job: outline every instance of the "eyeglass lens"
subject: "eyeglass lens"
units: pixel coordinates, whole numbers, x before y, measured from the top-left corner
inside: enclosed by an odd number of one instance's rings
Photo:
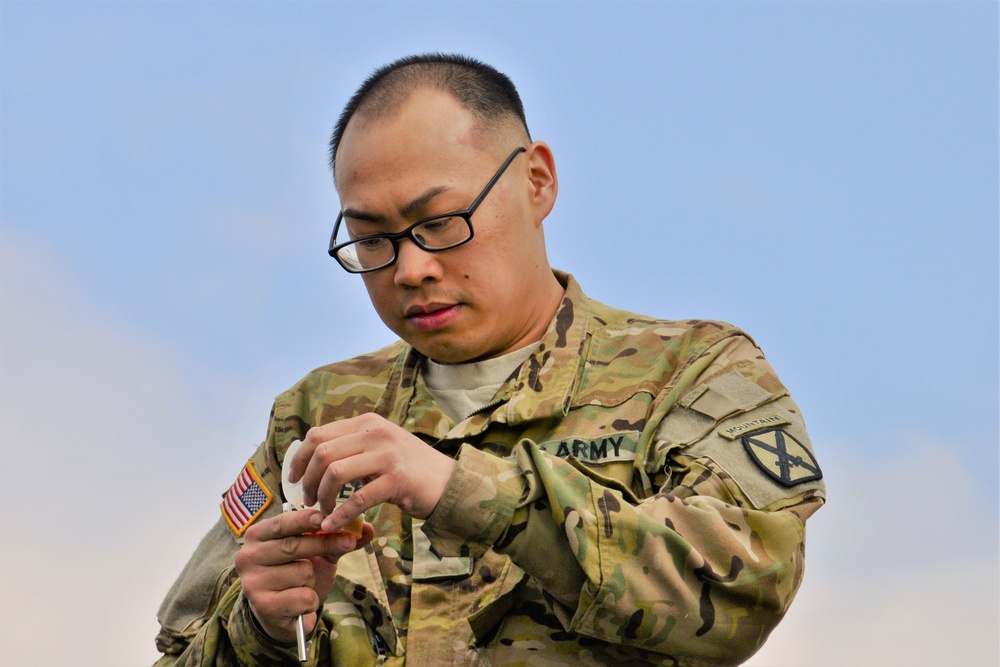
[[[443,250],[462,244],[472,236],[471,226],[460,216],[447,216],[423,221],[415,225],[401,235],[411,237],[417,245],[426,250]],[[368,271],[390,264],[395,260],[397,239],[383,237],[363,238],[339,248],[337,252],[338,257],[349,265],[355,270]]]

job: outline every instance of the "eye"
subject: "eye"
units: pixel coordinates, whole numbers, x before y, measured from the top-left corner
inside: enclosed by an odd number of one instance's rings
[[[431,249],[446,249],[465,242],[471,235],[470,229],[462,216],[447,216],[438,218],[434,218],[423,223],[413,231],[414,236],[423,247]]]
[[[390,245],[389,241],[382,237],[364,237],[355,241],[355,245],[360,253],[367,253],[369,254],[378,252]]]
[[[450,217],[446,218],[440,218],[431,220],[421,225],[420,229],[423,233],[432,235],[442,233],[447,230],[448,226],[454,223],[455,218]]]

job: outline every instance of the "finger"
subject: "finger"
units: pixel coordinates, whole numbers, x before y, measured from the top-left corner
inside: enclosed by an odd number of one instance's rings
[[[312,457],[316,447],[327,439],[325,435],[325,429],[322,427],[314,427],[309,429],[302,441],[302,444],[291,459],[284,461],[282,465],[289,468],[289,481],[293,483],[298,482],[307,468],[308,464]]]
[[[354,417],[338,420],[310,428],[301,447],[294,457],[289,472],[289,478],[293,483],[301,480],[306,500],[311,500],[310,505],[314,503],[316,496],[310,493],[318,483],[323,474],[321,469],[333,460],[331,456],[342,458],[358,451],[342,452],[325,447],[317,454],[317,449],[334,441],[338,441],[346,436],[355,435],[364,436],[356,444],[363,450],[365,446],[365,439],[378,441],[387,435],[385,428],[392,426],[385,419],[373,413],[365,413]]]
[[[291,483],[295,483],[299,481],[315,448],[315,443],[309,444],[307,434],[307,439],[302,441],[303,443],[298,449],[292,457],[286,457],[282,463],[282,467],[288,469],[288,478]]]
[[[296,560],[277,565],[252,569],[241,575],[244,587],[247,592],[253,591],[256,596],[264,594],[298,588],[315,588],[316,578],[316,572],[312,558]],[[325,560],[322,556],[317,560]]]
[[[289,472],[289,479],[293,484],[301,479],[314,455],[316,448],[321,444],[351,430],[349,424],[352,419],[346,419],[310,428],[303,439],[301,444],[292,458],[283,462],[283,466],[288,466]]]
[[[254,545],[246,545],[238,551],[235,557],[236,566],[241,575],[256,569],[264,569],[269,570],[304,559],[316,557],[324,557],[335,561],[342,555],[357,548],[358,541],[353,535],[346,533],[293,536]]]
[[[334,586],[337,567],[336,560],[328,557],[315,557],[310,560],[314,574],[314,580],[313,587],[321,600],[327,599]]]
[[[322,531],[332,532],[342,529],[353,519],[359,516],[368,509],[389,500],[396,491],[396,484],[389,475],[376,478],[357,489],[323,520],[321,527]]]
[[[317,511],[312,511],[313,520],[309,522],[309,532],[286,535],[271,535],[269,539],[258,539],[256,533],[252,534],[248,531],[246,542],[237,554],[237,562],[243,568],[260,565],[265,566],[274,566],[300,559],[318,556],[337,556],[357,548],[357,541],[354,536],[346,533],[333,535],[312,533],[319,530],[322,515]],[[300,514],[305,512],[285,513],[287,514]],[[261,528],[266,531],[267,525]]]
[[[316,510],[305,510],[304,511],[286,512],[256,523],[247,529],[245,536],[247,542],[262,542],[276,540],[315,531],[319,525],[322,515]]]
[[[236,566],[241,578],[245,595],[255,601],[264,595],[279,591],[301,588],[310,588],[316,590],[322,600],[330,592],[325,587],[322,591],[318,588],[316,563],[324,564],[318,575],[324,582],[335,573],[336,563],[343,554],[355,549],[361,544],[367,544],[374,532],[373,527],[368,535],[361,529],[365,542],[361,543],[351,535],[322,535],[287,538],[301,540],[304,545],[313,548],[298,550],[304,557],[277,563],[269,562],[277,559],[245,547],[236,553]],[[265,543],[268,546],[280,545],[281,541]],[[268,612],[275,613],[273,609]]]
[[[319,608],[320,598],[312,588],[300,587],[274,592],[264,592],[248,599],[252,610],[270,636],[281,641],[294,641],[294,626],[296,618],[301,615],[312,621],[316,619],[308,617]]]
[[[373,540],[375,532],[374,531],[374,525],[366,521],[362,525],[362,534],[361,538],[357,540],[356,545],[357,548],[362,548],[368,545]]]
[[[326,514],[331,511],[342,486],[361,476],[350,476],[350,469],[345,467],[344,459],[364,453],[366,446],[364,435],[354,432],[346,432],[317,445],[302,478],[302,485],[304,501],[307,505],[314,505],[318,499],[326,499],[321,508]],[[320,485],[325,482],[324,490],[320,493]],[[356,466],[356,461],[349,466]]]
[[[259,619],[268,621],[273,624],[289,627],[297,615],[315,611],[317,594],[310,588],[301,587],[275,591],[269,591],[261,592],[248,599]]]
[[[261,557],[273,563],[262,562],[262,564],[279,564],[298,559],[306,559],[319,556],[336,558],[357,548],[357,538],[348,533],[327,534],[321,533],[287,537],[270,543],[270,551]]]
[[[382,474],[381,457],[375,452],[366,451],[331,463],[327,466],[317,490],[320,511],[325,515],[332,513],[337,506],[343,486],[356,480],[368,480],[376,478]],[[382,499],[369,505],[364,505],[358,513],[386,499]],[[351,496],[365,487],[361,486],[353,491]],[[357,500],[364,500],[364,495]]]
[[[337,562],[340,556],[325,555],[327,556],[311,558],[315,579],[313,587],[324,601],[332,589],[336,571]],[[355,543],[355,549],[362,549],[374,539],[374,526],[368,522],[363,522],[360,536]]]

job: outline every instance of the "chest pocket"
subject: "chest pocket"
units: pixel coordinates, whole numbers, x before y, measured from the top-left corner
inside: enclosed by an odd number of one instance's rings
[[[332,602],[328,600],[324,607],[324,614],[331,616],[335,623],[358,624],[356,619],[359,614],[369,632],[380,639],[372,641],[373,647],[384,644],[395,655],[401,654],[402,650],[392,618],[387,595],[378,572],[378,565],[374,555],[365,550],[356,550],[341,556],[337,564],[336,585],[340,592],[348,602]]]
[[[430,540],[421,528],[423,521],[414,520],[412,533],[413,549],[412,580],[416,582],[455,577],[465,577],[471,575],[473,571],[473,559],[469,557],[440,557],[433,551]]]

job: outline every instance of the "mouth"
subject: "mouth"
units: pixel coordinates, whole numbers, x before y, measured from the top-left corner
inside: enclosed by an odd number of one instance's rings
[[[431,303],[420,305],[414,305],[406,309],[404,315],[407,321],[417,329],[423,331],[438,329],[453,321],[461,308],[461,304],[450,304]]]

